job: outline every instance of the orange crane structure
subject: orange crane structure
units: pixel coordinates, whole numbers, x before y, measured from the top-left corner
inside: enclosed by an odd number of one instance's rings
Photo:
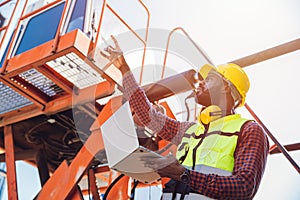
[[[135,12],[143,13],[145,26],[142,33],[134,29],[118,11],[105,0],[74,0],[36,1],[33,5],[30,0],[8,0],[0,2],[0,11],[9,10],[9,15],[1,16],[0,39],[0,52],[1,58],[0,73],[0,146],[2,150],[1,162],[5,162],[7,167],[6,174],[8,193],[8,199],[18,199],[16,171],[16,160],[22,160],[28,162],[38,169],[40,181],[42,189],[37,193],[36,199],[81,199],[89,193],[96,200],[103,199],[103,195],[108,191],[106,199],[129,199],[128,191],[135,187],[134,181],[129,177],[125,176],[116,181],[117,172],[108,167],[100,127],[122,104],[121,86],[112,75],[114,71],[108,71],[110,64],[99,57],[100,53],[99,46],[106,42],[102,35],[110,31],[109,24],[111,19],[115,20],[127,30],[135,40],[139,42],[141,54],[140,83],[142,83],[145,59],[147,50],[150,19],[150,12],[145,4],[140,0],[134,2],[140,10]],[[164,55],[161,80],[143,86],[151,102],[158,102],[165,107],[167,113],[170,117],[175,117],[170,107],[164,99],[194,89],[193,81],[184,84],[177,84],[181,81],[191,80],[197,70],[190,69],[165,78],[165,66],[168,59],[169,48],[174,32],[179,32],[193,44],[204,59],[211,62],[183,28],[178,27],[170,31]],[[300,49],[300,38],[293,41],[232,61],[240,66],[245,67],[295,51]],[[246,103],[246,108],[263,127],[275,145],[270,148],[270,154],[281,152],[290,162],[296,170],[300,173],[299,165],[290,157],[288,151],[300,149],[300,143],[283,146],[276,139],[250,107]],[[169,143],[162,140],[156,141],[159,149],[163,148]],[[87,180],[89,187],[85,188],[79,187],[79,181]],[[160,185],[164,183],[163,179],[149,185]],[[140,183],[137,187],[148,187],[149,184]]]

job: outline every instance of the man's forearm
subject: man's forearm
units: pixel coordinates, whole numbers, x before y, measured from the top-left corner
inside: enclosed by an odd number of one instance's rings
[[[121,72],[123,77],[129,72],[130,72],[130,69],[127,63],[123,65],[119,68]]]

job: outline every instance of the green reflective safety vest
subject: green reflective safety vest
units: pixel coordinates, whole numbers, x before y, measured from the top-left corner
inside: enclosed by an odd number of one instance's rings
[[[226,116],[211,122],[208,128],[201,124],[196,124],[190,127],[186,132],[183,137],[181,142],[178,146],[176,156],[180,163],[188,168],[197,170],[197,166],[201,166],[203,165],[227,171],[232,172],[234,167],[234,154],[242,127],[249,120],[243,118],[238,114]]]

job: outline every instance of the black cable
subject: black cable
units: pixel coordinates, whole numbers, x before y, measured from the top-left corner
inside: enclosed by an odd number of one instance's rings
[[[187,113],[186,121],[189,121],[190,116],[190,112],[189,107],[187,101],[187,97],[185,100],[185,105],[187,112]]]
[[[112,188],[121,178],[125,176],[126,175],[122,174],[118,176],[108,187],[104,194],[103,199],[103,200],[107,200],[107,197],[109,193]]]
[[[172,193],[172,200],[175,200],[177,197],[177,191],[179,187],[179,181],[176,181],[175,186]]]
[[[91,191],[90,184],[90,173],[89,172],[91,168],[90,166],[87,170],[88,186],[88,199],[91,200],[91,194],[90,196]]]
[[[134,180],[134,184],[131,190],[131,195],[130,200],[134,200],[135,194],[135,190],[139,182],[138,180]]]
[[[34,132],[35,130],[40,127],[44,125],[50,123],[47,120],[42,122],[41,122],[38,124],[34,126],[25,133],[24,136],[27,142],[33,144],[39,144],[43,141],[40,140],[42,139],[37,137],[38,135],[39,134],[35,135]],[[39,136],[41,137],[40,134]]]
[[[187,193],[187,184],[186,186],[185,184],[184,189],[181,195],[180,200],[184,200],[185,197]]]
[[[190,111],[187,101],[188,99],[194,97],[194,93],[192,92],[190,95],[185,98],[184,103],[185,101],[185,105],[187,112],[187,116],[186,121],[189,121],[190,115]]]

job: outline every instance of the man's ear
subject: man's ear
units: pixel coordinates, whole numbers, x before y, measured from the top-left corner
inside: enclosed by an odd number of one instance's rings
[[[226,94],[227,100],[228,101],[232,102],[232,105],[235,109],[236,106],[235,105],[236,103],[233,96],[232,97],[232,92],[230,86],[229,85],[225,85],[224,88]],[[229,98],[231,99],[228,99]]]
[[[227,83],[225,86],[224,84],[224,89],[226,93],[231,93],[231,89],[229,85]]]

